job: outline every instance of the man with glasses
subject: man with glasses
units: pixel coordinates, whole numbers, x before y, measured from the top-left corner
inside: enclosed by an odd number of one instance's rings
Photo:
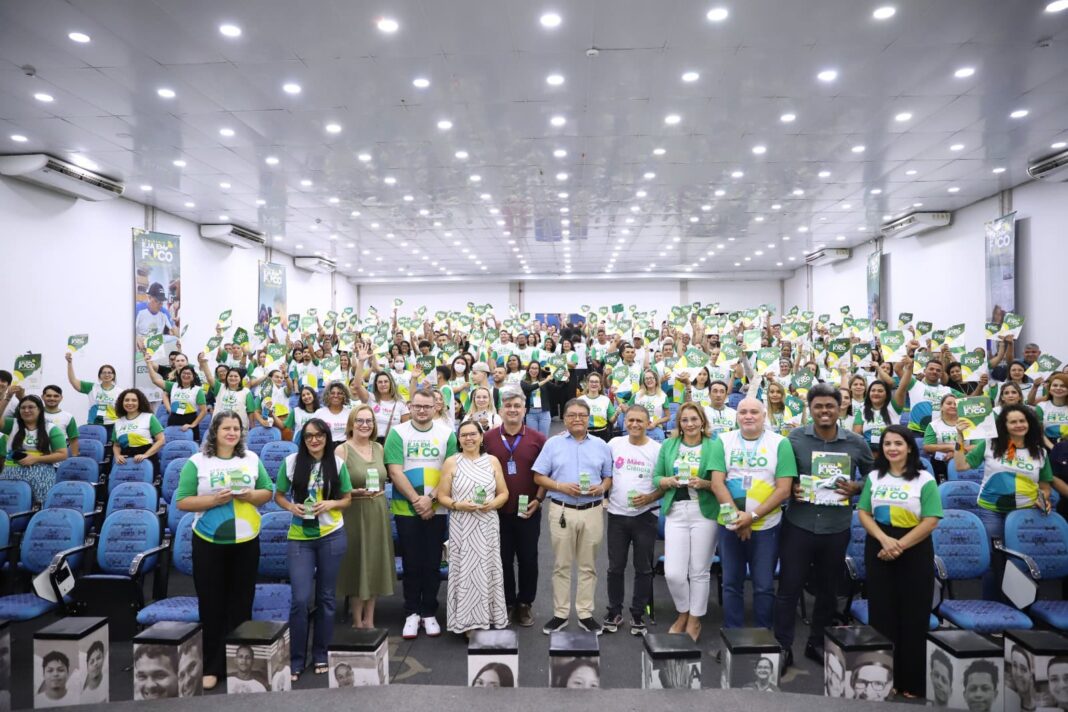
[[[856,666],[852,673],[852,686],[855,699],[875,701],[885,701],[892,689],[893,674],[892,669],[892,661],[883,654],[879,653],[873,653],[859,657]]]
[[[583,401],[571,398],[564,406],[563,414],[566,433],[549,439],[533,466],[535,484],[550,492],[551,503],[549,508],[550,534],[554,557],[553,580],[554,615],[542,628],[545,635],[567,627],[571,606],[571,572],[573,563],[577,566],[578,572],[575,606],[580,628],[599,635],[603,630],[593,616],[595,591],[597,580],[595,560],[604,532],[603,498],[611,488],[612,454],[606,442],[588,435],[589,406]]]
[[[520,626],[529,627],[534,624],[531,608],[536,595],[538,576],[538,547],[541,525],[541,507],[546,495],[545,489],[535,483],[533,467],[546,442],[545,436],[524,424],[525,412],[525,396],[517,388],[509,387],[502,392],[501,425],[485,433],[484,442],[486,452],[498,459],[504,471],[509,495],[508,502],[497,511],[499,519],[501,554],[503,564],[505,600],[510,619]],[[519,507],[521,497],[525,497],[526,507]]]
[[[431,638],[440,635],[441,629],[436,617],[443,545],[447,530],[446,509],[437,507],[436,492],[444,460],[457,452],[456,435],[446,423],[434,420],[434,397],[432,391],[421,389],[413,394],[410,406],[411,420],[401,423],[390,430],[384,446],[384,458],[393,487],[391,509],[395,519],[404,570],[403,589],[407,617],[401,634],[406,640],[417,637],[420,624]]]

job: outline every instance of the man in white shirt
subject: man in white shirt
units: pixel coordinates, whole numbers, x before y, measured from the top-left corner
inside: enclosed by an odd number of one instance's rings
[[[645,632],[643,612],[652,599],[652,572],[658,524],[657,500],[662,496],[662,491],[653,485],[652,476],[661,445],[648,437],[649,413],[643,405],[632,405],[625,411],[624,422],[627,436],[614,438],[609,443],[613,460],[613,484],[607,499],[607,541],[609,560],[607,582],[609,602],[608,611],[603,621],[604,631],[615,632],[623,623],[624,578],[629,550],[633,547],[633,578],[630,633],[638,636]]]

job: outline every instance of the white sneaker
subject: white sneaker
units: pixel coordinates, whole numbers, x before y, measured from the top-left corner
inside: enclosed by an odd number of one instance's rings
[[[413,639],[417,638],[420,622],[420,617],[416,614],[411,614],[406,618],[402,633],[402,639]]]
[[[431,616],[432,617],[426,617],[422,619],[422,623],[427,635],[430,637],[436,637],[441,635],[441,629],[439,624],[435,617]]]

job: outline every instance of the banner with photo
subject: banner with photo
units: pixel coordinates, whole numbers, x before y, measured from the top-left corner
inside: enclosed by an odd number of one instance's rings
[[[134,270],[135,377],[134,385],[145,393],[150,401],[161,401],[161,393],[151,382],[142,351],[148,347],[152,359],[158,363],[166,360],[169,352],[175,349],[180,333],[180,301],[181,293],[179,236],[145,231],[135,228],[133,232]]]
[[[286,271],[283,265],[260,261],[259,266],[259,277],[257,319],[257,323],[267,329],[268,324],[277,325],[281,321],[274,321],[276,317],[280,320],[287,318],[287,300]]]
[[[987,317],[991,323],[1000,325],[1006,314],[1015,311],[1015,212],[985,223],[986,289],[986,309]]]
[[[872,324],[882,319],[882,305],[881,301],[882,291],[882,276],[881,272],[882,262],[882,255],[881,250],[877,250],[869,255],[867,266],[867,296],[868,318]]]

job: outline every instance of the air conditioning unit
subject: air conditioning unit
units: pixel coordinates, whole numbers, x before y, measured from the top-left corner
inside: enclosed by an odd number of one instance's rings
[[[851,255],[851,250],[847,248],[825,248],[813,252],[806,256],[805,260],[807,265],[814,266],[821,266],[831,264],[849,259]]]
[[[0,174],[12,177],[49,188],[74,197],[92,201],[100,201],[120,197],[124,191],[124,184],[68,162],[46,154],[0,155]]]
[[[322,273],[332,273],[336,271],[336,262],[327,258],[316,256],[311,256],[307,257],[294,257],[294,265],[298,268],[313,272]]]
[[[1035,179],[1058,181],[1068,181],[1068,149],[1034,161],[1028,165],[1027,171],[1030,176]]]
[[[233,247],[247,249],[257,246],[263,246],[266,242],[265,234],[231,224],[204,224],[199,226],[201,237]]]
[[[952,212],[913,212],[896,220],[883,224],[880,230],[885,237],[902,238],[920,234],[936,228],[944,227],[951,224]]]

